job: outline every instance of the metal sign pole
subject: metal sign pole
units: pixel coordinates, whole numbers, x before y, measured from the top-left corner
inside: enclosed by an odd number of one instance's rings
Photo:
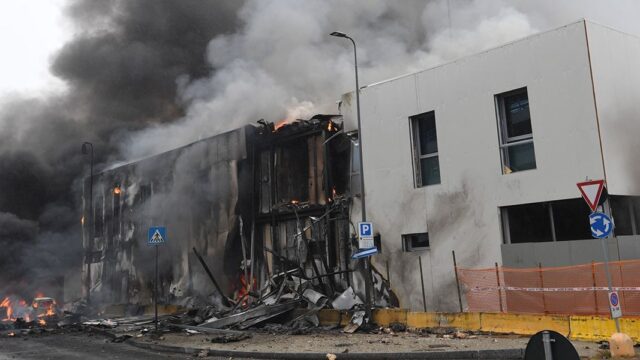
[[[613,292],[612,281],[609,266],[609,257],[608,244],[607,239],[610,237],[608,236],[600,240],[601,242],[604,255],[605,271],[608,284],[609,293]],[[619,320],[616,316],[614,319],[616,327],[616,331],[620,334],[620,325]],[[607,209],[603,206],[603,212],[608,215]],[[610,309],[611,316],[613,317],[613,314]]]
[[[158,306],[157,302],[158,296],[158,245],[155,245],[155,267],[154,288],[154,310],[155,316],[154,314],[155,330],[157,333],[158,329]]]
[[[158,284],[159,280],[158,271],[158,247],[163,244],[167,242],[166,230],[166,226],[159,227],[149,227],[148,234],[148,244],[155,247],[155,272],[153,284],[154,317],[155,329],[156,333],[158,330]]]

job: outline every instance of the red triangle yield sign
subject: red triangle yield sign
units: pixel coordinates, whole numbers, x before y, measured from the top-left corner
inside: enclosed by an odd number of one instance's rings
[[[577,183],[577,185],[585,201],[592,211],[596,211],[599,201],[603,191],[604,185],[604,180],[594,180],[592,181],[588,181]]]

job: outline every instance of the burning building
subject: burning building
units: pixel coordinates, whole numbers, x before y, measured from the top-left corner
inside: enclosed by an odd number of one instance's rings
[[[356,277],[350,258],[354,241],[351,236],[349,213],[353,189],[350,185],[353,139],[343,132],[340,116],[317,115],[310,119],[275,125],[261,120],[257,126],[250,125],[145,159],[111,168],[85,180],[83,201],[84,207],[83,234],[85,253],[83,272],[84,293],[95,303],[144,305],[152,303],[154,251],[147,244],[147,228],[161,224],[167,227],[167,243],[159,248],[159,302],[190,306],[195,302],[233,298],[237,301],[251,301],[253,296],[271,285],[270,279],[284,273],[298,271],[297,276],[312,282],[327,295],[340,293],[350,286]],[[199,253],[211,271],[212,279],[198,260]],[[93,212],[90,204],[93,195]]]

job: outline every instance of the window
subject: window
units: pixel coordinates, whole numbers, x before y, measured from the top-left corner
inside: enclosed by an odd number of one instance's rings
[[[496,102],[499,125],[500,144],[503,172],[505,174],[524,170],[535,169],[536,165],[533,139],[528,96],[526,87],[502,94],[496,95]]]
[[[640,232],[640,197],[622,196],[609,196],[613,220],[615,225],[614,230],[615,235],[638,235]]]
[[[518,205],[501,208],[503,228],[503,232],[505,243],[522,243],[579,240],[591,238],[588,216],[591,211],[582,199],[565,200]]]
[[[436,129],[435,122],[435,113],[433,111],[410,117],[413,146],[415,185],[417,187],[422,187],[428,185],[438,184],[441,183]]]
[[[93,216],[94,220],[94,232],[93,237],[99,237],[103,236],[104,214],[103,210],[104,198],[103,196],[97,196],[94,201],[94,212]]]
[[[546,242],[553,241],[553,237],[551,229],[551,221],[548,203],[536,203],[532,204],[519,205],[502,208],[504,232],[505,239],[507,243]]]
[[[412,234],[402,234],[403,246],[403,250],[406,252],[425,250],[429,249],[429,238],[428,233],[416,233]]]

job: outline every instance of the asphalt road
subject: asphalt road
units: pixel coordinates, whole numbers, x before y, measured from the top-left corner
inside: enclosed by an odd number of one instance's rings
[[[124,343],[114,343],[100,335],[77,332],[79,333],[72,333],[37,335],[26,335],[19,337],[0,337],[0,360],[15,359],[84,359],[88,360],[99,359],[191,359],[195,357],[182,354],[161,353],[140,349]],[[214,359],[210,357],[206,359]]]

